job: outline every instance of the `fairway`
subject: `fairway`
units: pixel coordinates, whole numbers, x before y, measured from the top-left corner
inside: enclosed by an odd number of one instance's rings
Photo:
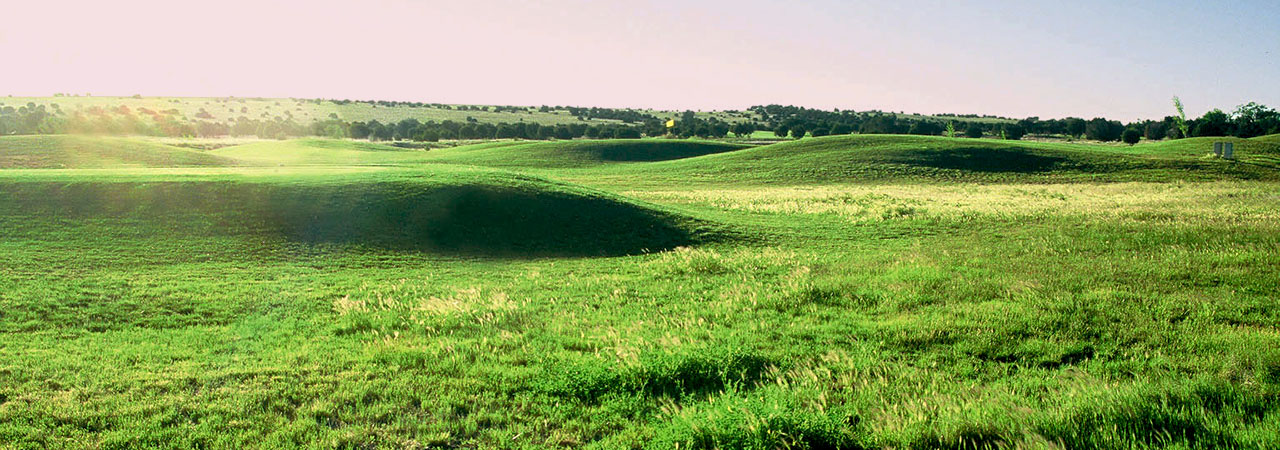
[[[70,136],[0,136],[0,447],[7,448],[811,448],[1278,448],[1280,443],[1280,145],[1275,136],[1236,140],[1237,161],[1205,157],[1212,139],[1189,139],[1129,146],[885,135],[812,138],[758,146],[683,140],[503,141],[427,151],[330,138],[236,143],[205,150],[133,138]]]

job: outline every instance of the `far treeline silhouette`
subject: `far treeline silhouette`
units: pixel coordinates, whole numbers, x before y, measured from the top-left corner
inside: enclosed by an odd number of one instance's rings
[[[46,105],[29,102],[22,106],[0,105],[0,135],[55,134],[104,134],[190,137],[253,136],[264,138],[314,136],[390,141],[394,140],[431,141],[458,139],[523,139],[536,140],[588,138],[602,139],[668,136],[709,138],[746,137],[757,131],[768,131],[778,138],[852,134],[888,134],[943,135],[974,137],[992,136],[1016,140],[1028,135],[1055,136],[1135,143],[1142,139],[1154,140],[1209,136],[1250,137],[1280,133],[1280,112],[1252,101],[1228,113],[1216,108],[1193,120],[1171,115],[1160,120],[1144,120],[1127,124],[1103,118],[1019,119],[970,115],[915,116],[882,112],[829,111],[782,105],[754,106],[748,109],[754,116],[738,111],[725,112],[745,119],[731,122],[686,111],[680,114],[671,128],[664,119],[642,111],[626,109],[559,107],[580,119],[610,119],[617,123],[544,125],[530,122],[482,122],[470,117],[465,121],[421,121],[411,118],[385,124],[378,121],[344,121],[335,115],[303,125],[290,118],[253,119],[243,116],[219,121],[202,112],[189,119],[175,109],[161,111],[124,106],[79,108],[70,112],[53,103]],[[431,104],[403,103],[411,107],[490,111],[489,106],[455,106]],[[534,108],[493,106],[495,112],[527,111]],[[315,100],[310,102],[351,103],[347,100]],[[379,105],[399,105],[403,102],[366,102]],[[538,110],[545,112],[553,108],[542,105]]]

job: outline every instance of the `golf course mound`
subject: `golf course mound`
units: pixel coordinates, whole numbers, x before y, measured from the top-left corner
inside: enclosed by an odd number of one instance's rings
[[[618,139],[612,140],[559,141],[549,142],[502,142],[481,144],[431,151],[432,161],[497,167],[562,168],[586,167],[612,163],[665,161],[682,159],[743,149],[748,146],[720,142],[702,141],[650,139]]]
[[[895,135],[850,135],[804,139],[707,156],[621,168],[617,172],[656,179],[793,182],[797,183],[881,181],[889,180],[1007,182],[1142,181],[1241,179],[1280,179],[1280,170],[1266,158],[1253,158],[1271,151],[1267,142],[1245,142],[1237,147],[1238,161],[1205,158],[1204,154],[1211,149],[1211,140],[1206,138],[1201,142],[1166,142],[1133,146],[1114,146]]]
[[[92,168],[226,166],[236,164],[234,160],[193,150],[135,139],[111,137],[65,135],[31,135],[27,136],[0,136],[0,169],[79,169]]]
[[[338,177],[315,175],[240,177],[192,176],[179,181],[156,175],[44,179],[0,178],[0,190],[9,194],[0,199],[0,217],[19,218],[31,229],[70,221],[117,222],[134,227],[151,227],[164,233],[279,237],[293,242],[366,246],[397,250],[452,252],[466,254],[519,256],[609,256],[658,251],[697,242],[692,222],[676,214],[594,190],[496,170],[442,166],[427,173],[406,171]]]
[[[269,166],[325,165],[383,165],[419,162],[425,158],[426,152],[414,149],[407,149],[375,143],[345,140],[311,138],[282,141],[267,141],[226,147],[211,151],[211,154],[236,160],[246,165]]]

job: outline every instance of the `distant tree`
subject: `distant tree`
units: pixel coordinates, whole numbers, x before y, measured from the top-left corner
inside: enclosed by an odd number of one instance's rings
[[[1176,113],[1174,120],[1175,125],[1180,132],[1181,136],[1186,137],[1191,136],[1190,127],[1186,119],[1183,104],[1178,96],[1173,96],[1173,102],[1175,107]]]
[[[712,119],[712,121],[708,123],[709,135],[714,138],[723,138],[727,136],[731,128],[729,124],[720,120]]]
[[[352,122],[349,127],[349,135],[355,139],[368,139],[372,133],[371,129],[365,122]],[[240,123],[246,122],[242,120]]]
[[[406,118],[395,124],[394,131],[394,139],[410,139],[413,135],[413,131],[421,124],[418,120],[411,118]]]
[[[969,138],[981,138],[984,132],[983,127],[979,124],[975,122],[970,122],[967,126],[965,130],[965,136]]]
[[[851,125],[844,123],[838,123],[833,125],[831,129],[831,135],[847,135],[853,133],[853,128]]]
[[[1064,119],[1066,131],[1066,134],[1075,138],[1078,138],[1085,134],[1086,130],[1086,121],[1080,118],[1069,117],[1069,118]]]
[[[432,127],[421,126],[417,130],[413,139],[418,141],[435,142],[440,140],[440,134],[438,130]]]
[[[790,128],[791,136],[795,139],[801,139],[807,135],[808,131],[803,124],[799,124],[794,126]]]
[[[1163,122],[1150,121],[1143,128],[1143,136],[1149,140],[1159,140],[1164,139],[1167,135],[1169,130],[1166,124]]]
[[[374,140],[383,141],[392,140],[395,134],[394,127],[387,126],[380,123],[377,120],[373,120],[369,123],[371,131],[370,139]]]
[[[1139,142],[1141,138],[1143,133],[1138,130],[1134,128],[1126,128],[1122,134],[1122,141],[1127,144],[1133,145]]]
[[[945,136],[952,138],[956,137],[956,130],[953,122],[949,120],[946,124]]]
[[[863,134],[895,134],[910,130],[903,130],[899,128],[898,122],[895,116],[891,114],[877,114],[872,116],[862,123],[859,128],[859,132]]]
[[[1235,135],[1243,138],[1247,138],[1265,135],[1280,127],[1280,113],[1263,105],[1253,102],[1242,105],[1239,105],[1233,113],[1231,119],[1236,124]]]
[[[1094,118],[1086,123],[1085,132],[1086,139],[1108,142],[1121,140],[1124,127],[1119,121],[1112,121],[1102,118]]]
[[[341,124],[335,123],[331,123],[326,125],[323,130],[324,136],[335,139],[340,139],[346,137],[346,131]]]
[[[641,138],[642,135],[639,127],[631,126],[623,126],[615,129],[615,137],[621,139],[636,139]]]
[[[785,125],[778,125],[773,131],[776,137],[783,138],[787,137],[789,133],[789,128]]]
[[[1016,124],[1007,124],[1003,126],[1004,138],[1008,140],[1020,140],[1026,133],[1022,125]]]
[[[944,132],[943,127],[934,121],[921,120],[913,123],[908,131],[908,134],[915,135],[938,135]]]
[[[1219,109],[1215,109],[1208,112],[1196,121],[1196,126],[1194,132],[1194,136],[1200,137],[1205,136],[1226,136],[1231,135],[1231,125],[1229,116]]]

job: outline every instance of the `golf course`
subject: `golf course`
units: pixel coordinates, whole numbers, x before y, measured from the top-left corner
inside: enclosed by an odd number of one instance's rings
[[[890,134],[848,134],[768,142],[666,138],[539,140],[503,139],[434,149],[320,137],[183,145],[181,138],[50,134],[0,137],[0,448],[248,448],[933,449],[1022,448],[1121,449],[1280,448],[1280,135],[1144,141],[1136,145]],[[1214,157],[1214,142],[1232,142],[1235,159]]]

